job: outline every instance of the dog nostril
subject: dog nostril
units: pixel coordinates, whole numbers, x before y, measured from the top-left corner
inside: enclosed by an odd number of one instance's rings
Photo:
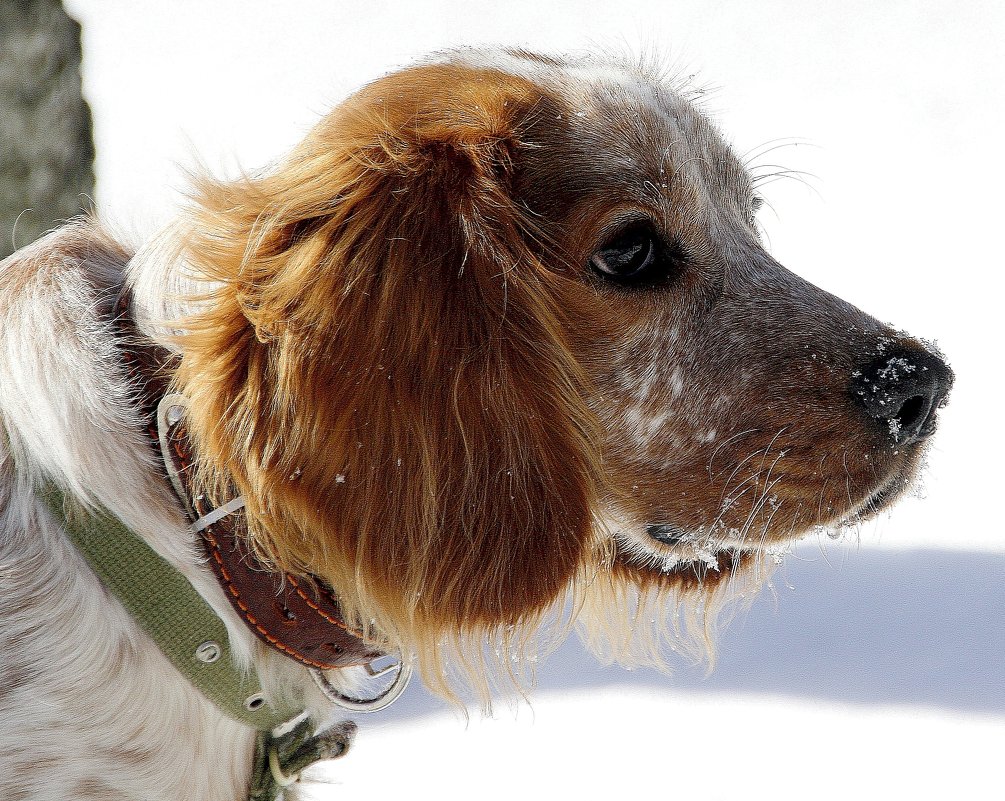
[[[931,403],[931,399],[916,394],[904,401],[895,417],[889,423],[900,431],[919,430],[927,418]]]
[[[885,428],[895,444],[904,445],[918,441],[930,435],[935,429],[935,412],[944,401],[953,381],[953,373],[938,356],[913,346],[906,345],[887,353],[864,368],[854,373],[850,388],[851,395],[865,410],[870,417]]]

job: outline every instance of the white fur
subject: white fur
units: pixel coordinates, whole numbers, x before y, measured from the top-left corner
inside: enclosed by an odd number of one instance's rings
[[[107,507],[182,572],[226,623],[236,655],[257,670],[269,699],[301,699],[318,717],[330,713],[304,669],[263,649],[230,608],[216,581],[199,557],[175,498],[155,473],[109,319],[129,256],[92,223],[76,221],[0,263],[0,722],[0,797],[14,799],[133,799],[231,801],[246,796],[255,731],[226,717],[187,682],[101,585],[35,493],[49,480],[86,503]],[[133,287],[148,314],[158,316],[165,310],[158,281],[133,268]]]

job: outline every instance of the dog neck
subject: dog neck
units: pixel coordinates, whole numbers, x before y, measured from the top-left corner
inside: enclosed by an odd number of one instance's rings
[[[384,654],[346,623],[333,591],[320,579],[299,577],[269,568],[247,547],[240,503],[235,499],[216,510],[195,484],[193,450],[186,432],[183,397],[169,394],[170,379],[177,358],[142,335],[134,321],[129,294],[123,293],[116,307],[116,325],[122,339],[122,357],[139,392],[149,439],[183,507],[188,513],[210,567],[235,611],[259,640],[293,660],[320,671],[369,664]]]

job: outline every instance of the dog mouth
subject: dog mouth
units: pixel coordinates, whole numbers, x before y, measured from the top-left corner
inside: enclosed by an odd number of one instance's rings
[[[646,539],[619,531],[613,535],[615,570],[638,581],[683,589],[709,589],[732,576],[760,555],[761,549],[730,544],[705,544],[689,536],[688,532],[670,524],[650,524],[645,527]]]
[[[874,517],[894,504],[901,496],[910,482],[896,476],[883,484],[838,519],[828,524],[813,526],[779,541],[722,536],[710,537],[702,532],[693,532],[673,523],[646,523],[636,535],[618,531],[613,535],[615,563],[619,568],[645,580],[677,585],[685,588],[712,587],[752,563],[768,557],[777,564],[797,541],[813,530],[835,532],[832,536],[838,536],[841,531]]]
[[[693,528],[666,520],[634,521],[628,516],[613,516],[608,520],[620,522],[607,528],[612,532],[615,567],[645,582],[660,581],[663,585],[708,588],[752,564],[771,561],[778,565],[798,540],[812,533],[825,533],[834,539],[892,507],[914,483],[920,462],[920,450],[910,449],[870,487],[863,487],[858,499],[825,515],[820,514],[824,507],[818,499],[803,498],[785,503],[774,498],[766,506],[768,520],[755,522],[752,513],[746,523],[734,526],[719,517],[714,523]],[[773,514],[781,507],[794,508],[796,512],[787,516]]]

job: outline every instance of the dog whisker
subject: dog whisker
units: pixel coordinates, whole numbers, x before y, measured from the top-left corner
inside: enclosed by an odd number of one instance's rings
[[[804,147],[818,148],[819,146],[805,139],[797,137],[782,137],[769,140],[752,148],[739,156],[744,166],[750,169],[753,164],[768,154],[777,150],[787,148]]]

